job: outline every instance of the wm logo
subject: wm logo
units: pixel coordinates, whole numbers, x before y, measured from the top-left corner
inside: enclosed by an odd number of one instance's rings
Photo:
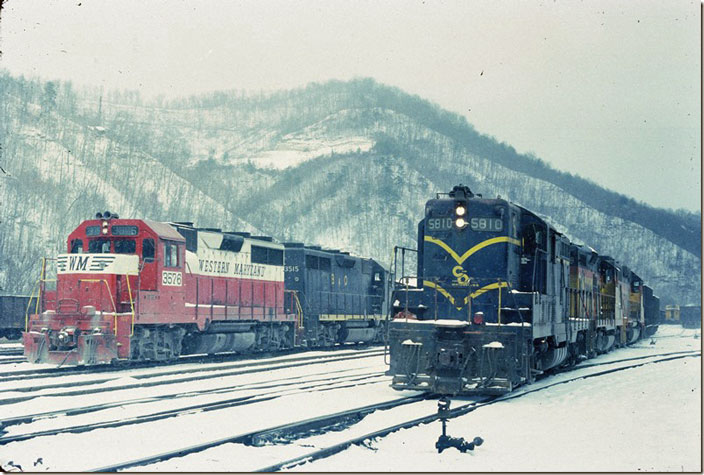
[[[83,270],[84,272],[87,268],[87,265],[89,261],[90,256],[83,256],[78,255],[74,256],[69,256],[69,270],[74,271],[78,271]]]

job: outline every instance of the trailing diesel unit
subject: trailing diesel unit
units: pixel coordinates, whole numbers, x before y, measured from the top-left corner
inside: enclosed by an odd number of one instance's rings
[[[525,208],[501,199],[486,199],[460,185],[426,202],[425,215],[418,225],[417,275],[406,275],[403,265],[391,298],[394,316],[389,329],[390,370],[393,388],[422,390],[440,394],[505,393],[522,384],[531,382],[540,373],[635,341],[645,334],[647,316],[653,314],[656,299],[636,274],[607,256],[602,256],[589,247],[572,243],[543,219]]]
[[[296,292],[298,299],[295,303],[301,306],[303,320],[300,326],[303,332],[303,336],[309,347],[328,346],[335,343],[354,342],[382,342],[385,334],[387,311],[386,307],[387,298],[386,271],[374,260],[352,256],[348,253],[337,250],[329,250],[316,246],[305,246],[301,243],[285,243],[285,283],[286,289]]]

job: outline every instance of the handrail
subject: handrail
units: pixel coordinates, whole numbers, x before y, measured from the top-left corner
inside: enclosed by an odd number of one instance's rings
[[[499,327],[501,324],[501,302],[502,292],[501,279],[498,279],[499,286],[498,287],[498,312],[497,317]]]
[[[29,310],[31,306],[33,298],[35,303],[35,310],[34,314],[39,314],[41,291],[42,287],[39,283],[50,282],[56,282],[56,279],[41,279],[41,278],[36,281],[27,304],[25,315],[25,332],[29,331],[28,330]],[[35,292],[37,293],[35,298]]]
[[[30,307],[36,290],[38,290],[39,284],[41,280],[42,279],[38,279],[36,282],[29,299],[27,304],[25,316],[25,332],[28,332],[29,309]],[[38,302],[38,293],[35,302]],[[37,310],[35,303],[35,315]]]
[[[134,335],[135,313],[134,305],[133,300],[129,278],[129,274],[125,274],[126,279],[127,281],[128,293],[130,300],[131,313],[132,313],[131,325],[130,338]],[[117,335],[117,330],[116,333]]]
[[[298,314],[299,326],[299,328],[304,328],[303,312],[302,307],[299,300],[297,292],[294,292],[294,297]]]
[[[304,328],[303,313],[302,306],[299,299],[298,295],[298,291],[294,290],[284,290],[284,294],[289,294],[292,296],[290,302],[295,304],[296,320],[299,328]]]

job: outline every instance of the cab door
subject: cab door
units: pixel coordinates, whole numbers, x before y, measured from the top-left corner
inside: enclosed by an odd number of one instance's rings
[[[140,286],[141,290],[154,291],[156,290],[157,278],[157,250],[155,244],[155,240],[152,238],[145,238],[142,240],[141,261]]]
[[[183,243],[171,242],[173,241],[160,240],[158,247],[163,256],[161,273],[157,278],[160,291],[160,313],[169,315],[170,317],[178,319],[178,317],[184,315],[185,302],[184,281],[184,273],[185,249]]]

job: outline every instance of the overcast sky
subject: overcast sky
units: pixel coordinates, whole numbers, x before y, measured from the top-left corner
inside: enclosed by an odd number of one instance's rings
[[[699,210],[701,198],[700,99],[700,5],[698,1],[651,0],[449,1],[362,1],[187,1],[9,0],[3,9],[0,27],[1,66],[13,74],[53,79],[71,79],[74,83],[141,90],[143,96],[157,95],[176,96],[221,89],[274,90],[301,86],[313,81],[369,77],[418,95],[464,116],[480,131],[514,146],[520,152],[531,152],[557,168],[584,176],[602,185],[655,206]]]

